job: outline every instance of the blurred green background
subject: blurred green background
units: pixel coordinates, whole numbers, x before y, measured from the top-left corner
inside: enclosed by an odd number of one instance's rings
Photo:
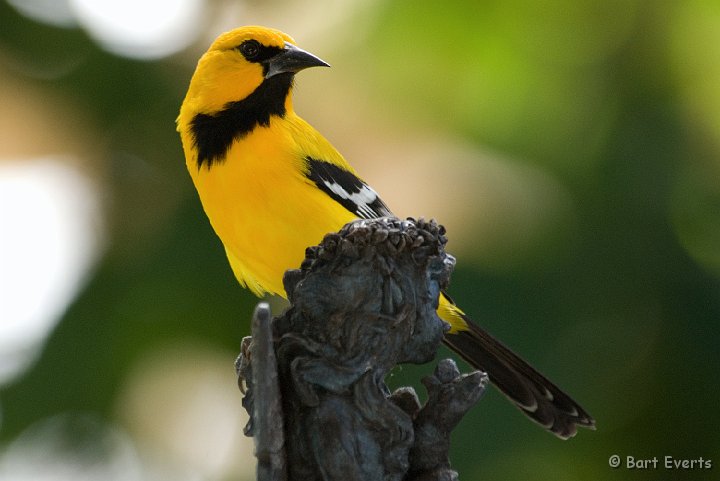
[[[466,311],[570,393],[596,418],[598,429],[563,443],[527,422],[493,389],[454,432],[451,459],[462,480],[591,480],[720,479],[719,367],[720,355],[720,3],[715,0],[660,2],[637,0],[390,1],[68,0],[7,0],[0,3],[0,437],[0,480],[254,480],[252,445],[240,432],[245,421],[232,365],[256,299],[237,286],[187,175],[174,121],[197,59],[217,34],[243,24],[263,24],[281,29],[334,66],[298,75],[295,109],[329,138],[400,215],[434,217],[449,228],[450,251],[459,259],[450,291]],[[713,470],[664,470],[662,457],[712,459]],[[659,458],[657,470],[610,469],[608,457]],[[433,366],[399,368],[388,381],[394,386],[415,382]]]

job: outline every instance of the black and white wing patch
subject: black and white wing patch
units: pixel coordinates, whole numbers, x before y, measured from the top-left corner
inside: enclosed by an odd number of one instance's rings
[[[307,157],[309,170],[306,175],[315,185],[348,210],[363,219],[369,219],[393,215],[375,191],[352,173],[333,164],[319,160]]]

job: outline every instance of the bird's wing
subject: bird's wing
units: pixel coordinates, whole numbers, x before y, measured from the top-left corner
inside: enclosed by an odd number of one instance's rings
[[[308,169],[305,176],[321,190],[352,213],[363,219],[368,219],[394,215],[372,188],[350,171],[332,163],[308,157],[307,161]]]

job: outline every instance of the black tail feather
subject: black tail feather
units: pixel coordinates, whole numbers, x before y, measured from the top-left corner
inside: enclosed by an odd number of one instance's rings
[[[500,342],[463,315],[469,329],[445,335],[444,343],[473,366],[486,372],[494,385],[504,394],[528,417],[562,439],[570,438],[576,434],[578,426],[595,430],[595,421],[582,407],[544,376]]]

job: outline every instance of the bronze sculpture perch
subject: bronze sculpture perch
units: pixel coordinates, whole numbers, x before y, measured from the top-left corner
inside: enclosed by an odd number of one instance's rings
[[[252,417],[245,432],[255,437],[259,480],[427,481],[457,479],[448,458],[450,432],[484,392],[488,377],[480,371],[462,376],[452,360],[441,360],[434,373],[422,380],[428,391],[428,400],[422,407],[413,388],[400,388],[391,394],[383,380],[398,363],[426,363],[434,358],[448,325],[437,316],[438,296],[447,285],[455,260],[445,252],[444,228],[433,221],[383,218],[350,222],[340,232],[326,235],[320,245],[308,249],[301,269],[288,271],[283,281],[291,306],[283,315],[271,321],[267,305],[259,306],[254,317],[252,343],[246,337],[237,365],[239,377],[248,386],[244,404]]]

